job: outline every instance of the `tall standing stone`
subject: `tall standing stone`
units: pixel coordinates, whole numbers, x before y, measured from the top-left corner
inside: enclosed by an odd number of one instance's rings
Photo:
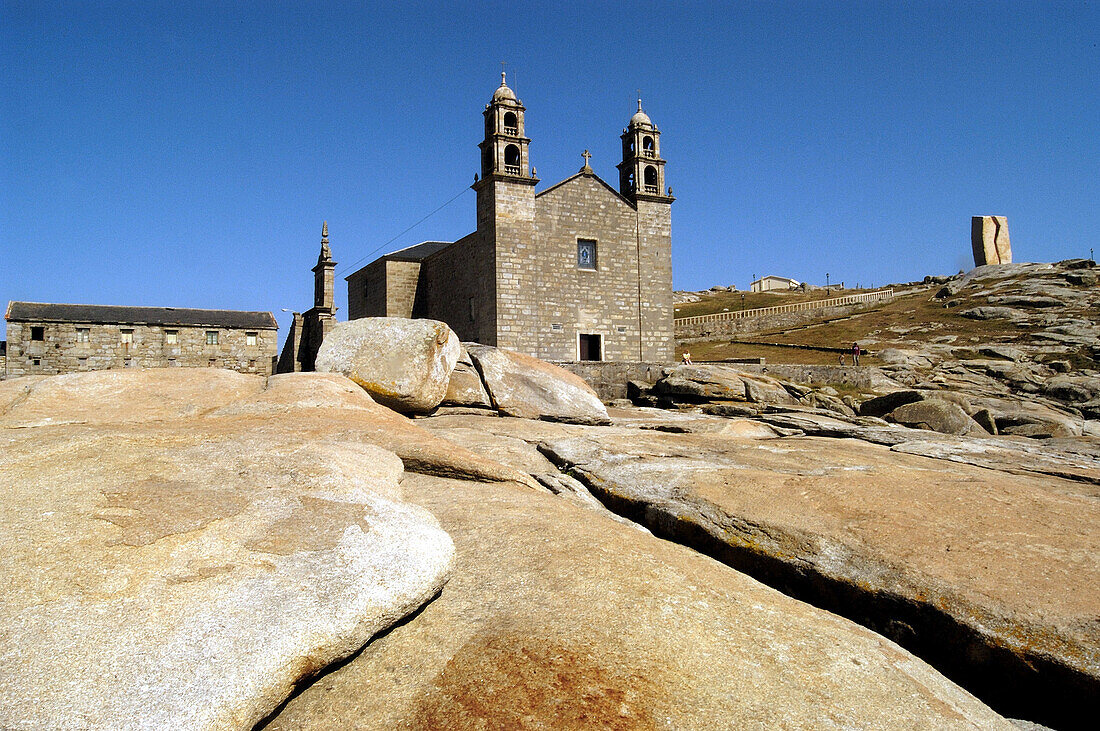
[[[972,243],[975,266],[980,266],[990,264],[1004,264],[1012,262],[1012,258],[1006,216],[973,216],[972,221]]]

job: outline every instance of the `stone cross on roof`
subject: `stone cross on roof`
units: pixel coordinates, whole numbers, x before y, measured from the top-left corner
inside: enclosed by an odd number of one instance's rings
[[[583,166],[580,172],[592,172],[592,168],[590,167],[589,162],[591,155],[589,151],[586,148],[582,154],[585,161]]]

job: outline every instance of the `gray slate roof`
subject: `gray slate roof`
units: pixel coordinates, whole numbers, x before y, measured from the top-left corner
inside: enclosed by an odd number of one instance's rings
[[[421,261],[433,254],[451,245],[453,242],[427,241],[384,255],[384,259],[404,261]]]
[[[11,301],[7,307],[6,320],[21,322],[54,322],[104,324],[139,324],[218,327],[234,329],[277,329],[277,324],[271,312],[196,309],[163,307],[139,307],[19,302]]]

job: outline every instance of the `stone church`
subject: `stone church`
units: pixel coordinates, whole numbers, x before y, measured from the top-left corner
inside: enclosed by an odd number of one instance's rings
[[[480,178],[475,178],[477,230],[454,242],[426,242],[385,255],[348,276],[349,318],[377,316],[420,317],[445,321],[463,340],[508,348],[548,360],[671,361],[674,357],[671,252],[671,189],[665,188],[665,160],[661,157],[660,132],[639,105],[622,134],[622,157],[617,190],[594,173],[586,150],[580,172],[542,191],[529,158],[530,139],[525,135],[525,108],[503,79],[485,108]]]

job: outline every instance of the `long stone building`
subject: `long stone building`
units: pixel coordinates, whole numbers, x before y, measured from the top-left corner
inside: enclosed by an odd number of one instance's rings
[[[389,316],[434,318],[446,322],[463,339],[512,349],[549,360],[667,361],[674,358],[671,252],[671,189],[665,188],[665,161],[661,156],[660,131],[639,105],[623,134],[618,190],[604,181],[591,169],[587,150],[580,172],[536,194],[538,179],[529,159],[529,139],[525,134],[525,108],[501,76],[502,80],[485,109],[480,178],[472,185],[477,194],[477,230],[454,242],[426,242],[383,256],[348,276],[349,317]]]
[[[266,375],[272,372],[277,343],[277,324],[271,313],[162,307],[138,307],[20,302],[9,302],[6,313],[7,341],[6,376],[43,375],[127,367],[216,367]]]

